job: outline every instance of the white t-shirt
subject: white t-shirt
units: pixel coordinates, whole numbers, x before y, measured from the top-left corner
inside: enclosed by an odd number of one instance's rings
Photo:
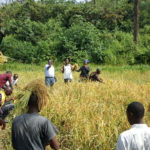
[[[14,80],[12,76],[11,80],[12,82],[12,86],[15,86],[17,84],[18,80],[19,79]],[[10,86],[9,81],[7,81],[6,84],[8,86]]]
[[[55,71],[53,65],[48,69],[46,68],[49,67],[48,63],[46,66],[45,64],[45,77],[54,77],[55,75]]]
[[[64,65],[64,79],[73,79],[72,73],[71,66],[70,64],[66,65],[68,66]]]
[[[116,150],[150,150],[150,128],[145,124],[135,124],[133,125],[132,125],[131,129],[124,132],[120,134],[117,144],[117,146]]]

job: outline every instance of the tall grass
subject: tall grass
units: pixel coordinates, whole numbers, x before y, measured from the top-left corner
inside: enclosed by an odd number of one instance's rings
[[[55,124],[59,131],[58,138],[60,143],[63,150],[115,150],[117,140],[120,133],[130,127],[127,121],[125,112],[128,104],[133,101],[139,101],[143,103],[146,109],[145,121],[150,126],[150,120],[147,111],[150,99],[150,66],[143,66],[144,70],[140,71],[142,67],[138,66],[132,67],[115,67],[110,67],[102,66],[102,75],[101,75],[105,82],[105,84],[87,82],[87,83],[78,82],[79,77],[79,73],[73,73],[74,77],[74,81],[67,85],[63,83],[63,75],[58,71],[56,71],[56,74],[58,81],[53,88],[49,88],[50,98],[46,107],[41,111],[41,115],[48,117]],[[40,78],[44,80],[44,73],[40,67],[39,65],[39,70],[32,71],[28,70],[24,71],[17,71],[20,69],[12,70],[19,73],[19,87],[14,89],[14,95],[17,95],[21,90],[24,87],[32,80]],[[5,137],[5,149],[12,150],[11,146],[10,137],[8,137],[8,133],[10,133],[11,121],[7,126]],[[10,119],[20,114],[19,109],[21,109],[22,105],[18,105],[11,115]],[[91,66],[92,70],[95,70],[97,66]],[[18,102],[16,99],[16,106]]]

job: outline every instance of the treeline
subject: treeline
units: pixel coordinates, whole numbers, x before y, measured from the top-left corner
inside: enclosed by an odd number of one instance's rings
[[[112,0],[107,0],[107,6],[103,0],[103,5],[97,1],[82,3],[58,1],[53,0],[49,1],[34,2],[33,0],[16,2],[0,7],[0,37],[2,41],[0,44],[0,50],[6,55],[17,60],[28,63],[39,63],[50,58],[58,61],[62,60],[66,57],[68,57],[73,61],[79,61],[86,58],[95,63],[120,64],[150,63],[150,0],[145,0],[141,1],[140,6],[140,30],[139,43],[136,45],[133,41],[133,0],[115,0],[119,3],[114,3],[110,4]]]

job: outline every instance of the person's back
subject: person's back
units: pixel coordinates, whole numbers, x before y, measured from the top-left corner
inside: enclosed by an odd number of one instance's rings
[[[50,120],[49,120],[46,118],[37,114],[38,113],[25,113],[27,114],[23,114],[17,117],[13,120],[12,129],[12,138],[13,148],[16,150],[45,150],[45,148],[49,141],[53,139],[56,135],[58,131],[57,130]]]
[[[132,125],[131,129],[123,132],[122,134],[121,132],[119,139],[118,138],[117,150],[150,150],[150,141],[149,143],[150,137],[150,128],[145,124],[135,124],[133,125]]]
[[[126,111],[128,120],[129,124],[130,122],[131,128],[132,129],[123,132],[123,133],[120,134],[117,144],[117,150],[150,150],[150,141],[149,143],[150,137],[150,128],[145,124],[143,119],[145,110],[143,105],[141,103],[137,102],[133,102],[129,104]]]

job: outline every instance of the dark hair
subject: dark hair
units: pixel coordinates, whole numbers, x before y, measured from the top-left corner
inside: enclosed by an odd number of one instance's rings
[[[133,102],[129,104],[127,108],[127,112],[130,113],[130,112],[133,113],[133,114],[136,120],[137,119],[138,120],[143,118],[145,110],[143,105],[139,102]]]
[[[70,59],[68,58],[65,58],[65,62],[67,59],[70,61]]]
[[[96,70],[97,73],[101,72],[101,71],[98,67]]]
[[[33,106],[38,105],[38,98],[36,94],[32,93],[30,96],[28,103],[28,106]]]
[[[5,72],[8,74],[12,74],[12,72],[10,71]]]

